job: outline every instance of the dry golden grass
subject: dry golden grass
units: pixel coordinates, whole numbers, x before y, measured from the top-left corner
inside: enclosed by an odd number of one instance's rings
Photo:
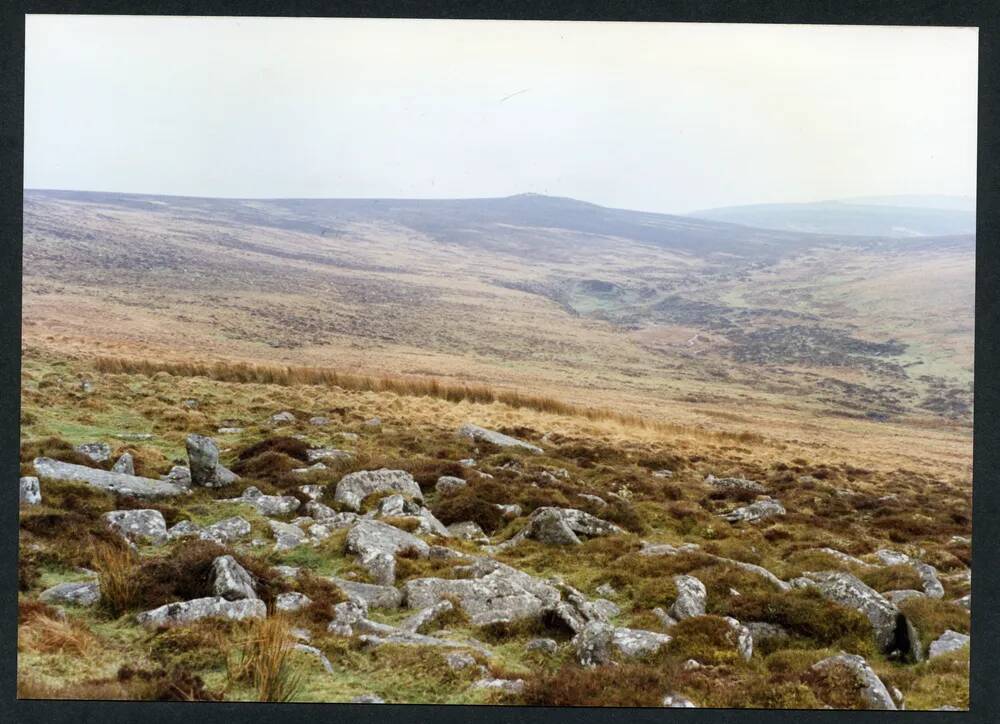
[[[301,676],[293,670],[291,661],[292,645],[289,622],[283,616],[273,616],[251,622],[246,635],[236,649],[227,659],[227,677],[231,685],[243,682],[251,684],[256,691],[258,702],[288,702],[294,698],[301,684]]]
[[[94,546],[93,561],[99,577],[102,604],[114,616],[118,616],[133,607],[139,593],[138,582],[138,563],[131,549],[124,546],[100,543]]]
[[[22,625],[19,630],[18,642],[20,651],[50,654],[57,653],[65,653],[86,656],[94,652],[98,640],[79,622],[55,618],[45,615],[39,615],[32,618],[29,623]]]

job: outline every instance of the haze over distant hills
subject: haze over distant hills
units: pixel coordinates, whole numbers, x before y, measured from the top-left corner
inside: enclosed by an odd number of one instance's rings
[[[717,208],[690,212],[691,217],[777,230],[815,233],[894,237],[898,238],[975,233],[975,199],[967,197],[930,196],[922,195],[901,195],[897,196],[864,197],[805,203],[758,204]]]

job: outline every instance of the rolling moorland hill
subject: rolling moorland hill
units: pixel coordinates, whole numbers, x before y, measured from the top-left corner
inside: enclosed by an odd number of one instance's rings
[[[618,210],[539,196],[459,201],[226,200],[30,191],[25,196],[18,695],[25,697],[419,702],[921,709],[968,706],[971,527],[971,411],[974,237],[899,239],[808,235]]]

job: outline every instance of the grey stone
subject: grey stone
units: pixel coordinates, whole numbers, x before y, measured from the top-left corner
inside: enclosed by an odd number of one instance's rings
[[[445,659],[448,666],[454,670],[459,670],[467,668],[476,664],[476,659],[470,654],[466,652],[453,652],[445,655]]]
[[[968,610],[971,610],[971,593],[954,600],[954,603]]]
[[[403,601],[403,593],[395,587],[364,583],[334,577],[328,580],[340,589],[350,600],[363,602],[366,608],[385,608],[392,609],[399,608]]]
[[[155,545],[159,545],[167,541],[167,531],[164,517],[159,511],[151,509],[144,509],[140,510],[128,510],[112,511],[102,515],[102,519],[107,526],[129,541],[136,542],[149,542]]]
[[[251,486],[246,489],[239,498],[229,499],[225,502],[237,502],[251,505],[263,516],[278,516],[291,514],[297,510],[301,504],[299,500],[292,496],[280,496],[264,495],[255,487]]]
[[[19,478],[19,503],[30,505],[37,505],[42,502],[42,498],[40,488],[40,482],[38,478],[33,476],[27,476]]]
[[[54,604],[69,604],[81,606],[93,606],[100,600],[100,587],[98,583],[92,582],[76,582],[74,583],[63,583],[50,587],[39,594],[39,599],[45,603]]]
[[[595,495],[581,493],[576,496],[603,508],[607,506],[607,502],[602,498],[596,495]]]
[[[317,658],[327,673],[332,674],[336,673],[331,663],[324,653],[318,648],[302,643],[294,643],[294,649],[301,652],[306,653]]]
[[[104,462],[110,459],[111,453],[111,448],[109,444],[101,442],[92,442],[78,445],[74,447],[75,451],[86,456],[95,462]]]
[[[297,487],[297,489],[308,497],[309,497],[311,501],[319,501],[325,492],[326,485],[308,484]]]
[[[590,622],[573,638],[572,642],[577,662],[583,666],[591,666],[609,664],[612,660],[612,646],[615,630],[612,625],[600,622]]]
[[[360,471],[344,476],[337,485],[334,500],[355,511],[359,510],[364,499],[370,495],[378,493],[398,493],[419,501],[424,500],[418,484],[408,472],[400,470],[379,469],[374,471]]]
[[[156,628],[163,625],[173,625],[190,623],[204,618],[215,617],[233,620],[244,620],[250,618],[265,618],[267,608],[262,600],[244,600],[230,601],[220,597],[207,597],[182,602],[170,603],[137,615],[136,619],[139,624],[148,628]]]
[[[325,426],[331,423],[329,417],[319,416],[314,416],[309,419],[309,424],[315,426]]]
[[[488,539],[485,533],[477,523],[470,521],[462,521],[448,526],[448,531],[452,536],[461,540],[465,540],[481,542],[486,542]]]
[[[352,699],[350,703],[361,704],[383,704],[385,703],[384,699],[374,694],[365,694]]]
[[[668,708],[699,708],[691,700],[683,696],[676,694],[668,694],[663,697],[662,706]]]
[[[514,680],[491,678],[483,678],[473,683],[472,688],[497,690],[510,694],[517,694],[523,692],[526,683],[521,679]]]
[[[147,499],[170,497],[189,493],[187,489],[170,483],[137,476],[115,473],[85,466],[66,463],[43,457],[35,459],[33,463],[36,474],[40,477],[77,482],[83,482],[97,488],[131,497]]]
[[[219,450],[214,440],[206,436],[191,434],[186,438],[186,447],[189,460],[189,469],[193,485],[212,488],[228,486],[239,479],[237,475],[223,466],[219,462]]]
[[[766,492],[766,488],[762,485],[756,482],[742,478],[736,477],[730,477],[718,478],[711,474],[706,477],[705,483],[718,490],[729,491],[747,491],[760,494]]]
[[[215,541],[224,544],[249,536],[251,531],[251,524],[243,518],[238,516],[234,516],[216,522],[206,527],[200,535],[201,538]]]
[[[904,601],[916,598],[925,598],[926,594],[923,592],[910,589],[903,589],[901,590],[897,590],[887,591],[883,593],[884,597],[894,604],[898,604]]]
[[[470,566],[456,567],[456,574],[469,576],[459,579],[421,578],[408,580],[403,588],[407,607],[421,609],[433,605],[439,601],[452,597],[475,625],[480,625],[538,617],[560,604],[560,593],[556,588],[529,575],[491,559],[478,558]]]
[[[238,434],[243,432],[245,428],[239,427],[220,427],[216,430],[218,434]]]
[[[133,456],[128,452],[124,452],[111,468],[111,472],[118,473],[123,473],[129,475],[135,475]]]
[[[453,610],[454,606],[449,600],[443,600],[418,612],[404,620],[399,624],[398,628],[404,631],[417,632],[445,614]]]
[[[182,520],[166,531],[168,540],[174,540],[182,538],[200,536],[205,529],[189,520]]]
[[[529,651],[538,651],[542,653],[551,655],[556,653],[558,649],[558,645],[555,640],[548,638],[538,638],[530,640],[526,645],[526,649]]]
[[[294,612],[312,603],[312,599],[305,595],[299,592],[286,592],[278,595],[275,599],[275,610],[283,612]]]
[[[970,640],[970,636],[948,629],[941,636],[930,644],[928,658],[932,659],[942,655],[956,651],[969,644]]]
[[[394,580],[394,563],[396,554],[402,550],[414,551],[419,557],[427,557],[429,550],[427,543],[405,531],[375,520],[363,519],[349,530],[345,543],[346,552],[358,554],[361,565],[373,573],[380,584],[389,586]]]
[[[294,525],[272,520],[268,520],[269,525],[275,538],[274,551],[283,551],[290,550],[302,544],[306,541],[306,534],[302,529]]]
[[[519,517],[522,512],[521,506],[517,504],[495,504],[495,507],[501,512],[505,519],[513,519]]]
[[[653,654],[671,641],[671,637],[661,633],[637,629],[623,628],[615,628],[612,637],[612,644],[625,658],[633,658]]]
[[[333,448],[322,448],[318,449],[312,449],[307,451],[307,460],[312,463],[323,460],[350,460],[354,456],[349,452]]]
[[[743,625],[736,619],[732,617],[725,617],[724,619],[733,631],[736,639],[736,647],[739,653],[744,660],[751,660],[753,649],[753,637],[751,631],[748,627]]]
[[[876,567],[871,564],[856,557],[835,549],[826,547],[816,549],[816,550],[832,557],[842,563],[864,569],[870,569]]]
[[[277,425],[290,424],[297,422],[296,416],[293,413],[286,411],[273,414],[269,419],[269,423]]]
[[[216,558],[213,562],[211,572],[213,583],[213,595],[229,600],[252,599],[259,599],[255,590],[252,576],[230,555],[225,555]]]
[[[526,527],[522,532],[523,536],[549,545],[578,545],[582,542],[579,536],[594,537],[624,534],[624,530],[618,526],[577,509],[550,507],[541,507],[532,512]]]
[[[435,491],[440,494],[449,494],[466,486],[467,482],[462,478],[451,476],[440,476],[435,485]]]
[[[807,572],[806,577],[813,582],[823,596],[829,600],[859,611],[867,617],[872,625],[877,645],[883,653],[890,653],[901,645],[907,649],[901,653],[915,660],[921,660],[922,654],[918,636],[911,623],[899,612],[898,608],[879,593],[848,573],[829,571],[825,572]]]
[[[726,520],[732,523],[739,522],[745,522],[756,523],[777,516],[782,516],[786,514],[785,509],[778,500],[771,498],[767,498],[757,501],[747,506],[740,507],[732,511],[721,516]]]
[[[187,488],[191,487],[192,483],[190,470],[187,466],[173,466],[167,475],[161,477],[161,480],[182,487]]]
[[[368,427],[378,427],[382,425],[382,420],[378,417],[374,417],[365,421],[364,425]]]
[[[707,594],[704,584],[697,578],[687,575],[674,576],[673,581],[677,590],[677,596],[669,611],[670,615],[675,619],[680,620],[704,614]]]
[[[470,423],[461,426],[458,431],[458,436],[469,438],[475,441],[486,442],[501,447],[514,447],[526,450],[535,454],[539,454],[543,452],[542,448],[527,442],[493,431],[478,426]]]
[[[758,645],[765,643],[779,643],[785,641],[790,638],[790,633],[787,629],[780,625],[768,622],[756,622],[747,622],[744,624],[751,636],[753,644]]]
[[[877,710],[898,710],[896,705],[884,684],[870,667],[863,657],[849,654],[842,653],[817,662],[811,668],[816,671],[823,671],[836,667],[844,668],[853,674],[860,688],[860,696],[866,708]]]

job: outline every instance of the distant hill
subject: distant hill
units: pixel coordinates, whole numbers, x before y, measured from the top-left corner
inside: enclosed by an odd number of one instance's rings
[[[764,204],[718,208],[696,211],[688,215],[693,218],[732,223],[773,230],[845,235],[880,236],[900,238],[968,234],[975,234],[975,200],[963,197],[915,196],[885,196],[807,203]]]

